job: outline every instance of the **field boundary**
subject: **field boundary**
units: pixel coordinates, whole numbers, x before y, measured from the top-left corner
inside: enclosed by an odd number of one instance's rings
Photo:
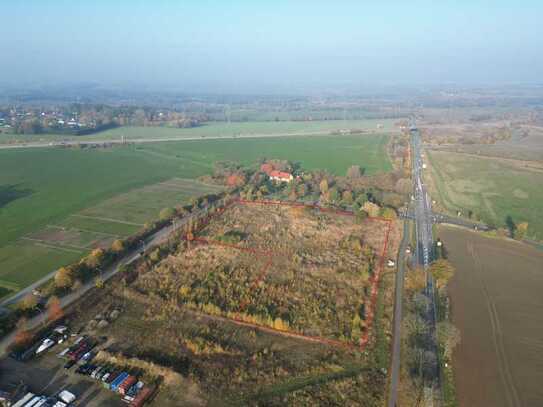
[[[383,222],[386,226],[384,234],[384,242],[380,252],[378,266],[370,281],[371,286],[366,319],[366,329],[358,344],[316,336],[305,335],[296,331],[273,328],[266,325],[249,322],[237,318],[222,316],[217,316],[205,313],[211,317],[218,317],[224,320],[228,320],[235,324],[258,329],[262,331],[338,347],[344,347],[364,351],[369,343],[372,330],[379,290],[379,286],[389,242],[390,232],[392,228],[392,220],[379,217],[369,217],[365,219],[372,221]],[[297,207],[315,209],[322,212],[343,216],[355,216],[354,212],[345,210],[323,207],[319,205],[300,202],[273,200],[259,200],[251,201],[238,198],[231,200],[213,213],[208,213],[202,218],[199,227],[194,233],[200,232],[209,224],[212,219],[222,216],[227,210],[237,205],[260,205]],[[269,258],[262,268],[254,284],[259,284],[263,279],[267,271],[273,263],[273,252],[261,249],[250,248],[233,244],[192,236],[190,239],[187,235],[184,239],[201,243],[228,247]]]
[[[144,224],[141,224],[112,218],[96,216],[87,215],[79,214],[72,214],[71,217],[75,217],[88,219],[92,219],[107,222],[123,224],[140,227],[144,226]]]

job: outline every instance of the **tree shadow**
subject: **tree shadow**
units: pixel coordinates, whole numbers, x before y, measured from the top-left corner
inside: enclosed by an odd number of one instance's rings
[[[16,184],[14,185],[8,185],[0,186],[0,208],[15,200],[23,198],[30,195],[34,193],[34,191],[30,189],[26,188],[21,188],[21,184]]]
[[[511,238],[515,238],[517,227],[511,215],[507,215],[505,219],[505,224],[509,232],[509,234]]]

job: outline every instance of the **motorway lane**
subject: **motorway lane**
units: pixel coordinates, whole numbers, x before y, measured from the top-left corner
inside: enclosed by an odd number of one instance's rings
[[[419,131],[411,131],[411,141],[413,148],[414,165],[413,170],[415,189],[414,193],[415,197],[415,222],[417,233],[417,246],[418,262],[426,271],[433,259],[433,233],[432,229],[433,215],[430,196],[423,182],[422,174],[423,166],[421,151],[421,141]],[[427,311],[427,323],[430,329],[430,334],[433,340],[435,347],[436,339],[436,308],[434,294],[435,287],[431,274],[427,272],[425,293],[429,301]],[[424,397],[426,406],[433,406],[435,396],[434,389],[439,387],[438,362],[435,366],[436,375],[431,382],[425,384]],[[434,352],[437,358],[437,348]]]

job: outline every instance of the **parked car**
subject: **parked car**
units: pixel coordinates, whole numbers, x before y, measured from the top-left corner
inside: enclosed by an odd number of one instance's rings
[[[81,358],[82,361],[87,361],[87,362],[92,360],[96,355],[94,352],[90,352],[90,351],[83,354],[83,356]]]
[[[64,390],[60,392],[57,397],[58,397],[59,401],[69,404],[76,400],[76,396],[72,393],[66,390]]]
[[[90,377],[92,378],[96,378],[97,373],[99,373],[103,368],[103,366],[98,366],[91,372]]]
[[[43,341],[36,351],[35,353],[38,354],[45,351],[55,345],[56,343],[54,340],[47,338],[43,340]]]

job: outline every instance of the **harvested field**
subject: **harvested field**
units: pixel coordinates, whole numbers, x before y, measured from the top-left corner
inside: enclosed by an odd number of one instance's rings
[[[449,286],[452,303],[453,322],[461,331],[461,342],[454,352],[453,358],[458,398],[461,406],[535,406],[543,404],[543,338],[543,252],[517,242],[485,237],[473,232],[451,227],[440,227],[439,234],[457,271]]]
[[[86,249],[99,247],[104,248],[109,247],[113,241],[118,236],[114,235],[75,229],[70,229],[58,226],[49,226],[37,232],[29,235],[23,238],[25,240],[61,246],[83,250]]]
[[[110,220],[114,223],[126,224],[136,226],[142,226],[147,221],[156,219],[161,209],[168,207],[172,207],[179,204],[187,204],[191,197],[196,197],[207,194],[220,192],[224,189],[219,186],[205,184],[195,180],[174,178],[166,181],[136,189],[130,191],[116,196],[84,210],[78,213],[81,217],[93,218],[97,220]]]
[[[431,180],[429,180],[432,193],[445,208],[453,212],[460,211],[466,215],[471,209],[474,219],[479,219],[488,224],[505,228],[506,219],[509,215],[517,225],[522,222],[528,222],[528,228],[527,237],[536,240],[543,239],[543,209],[540,204],[543,200],[543,173],[540,169],[536,170],[521,168],[514,162],[439,151],[430,151],[429,157]]]
[[[472,154],[485,157],[485,156],[498,158],[513,159],[531,162],[539,162],[543,161],[543,127],[523,125],[513,130],[511,139],[506,141],[501,141],[494,144],[457,144],[438,146],[438,148],[444,151]],[[469,130],[465,130],[462,135],[472,134]]]

